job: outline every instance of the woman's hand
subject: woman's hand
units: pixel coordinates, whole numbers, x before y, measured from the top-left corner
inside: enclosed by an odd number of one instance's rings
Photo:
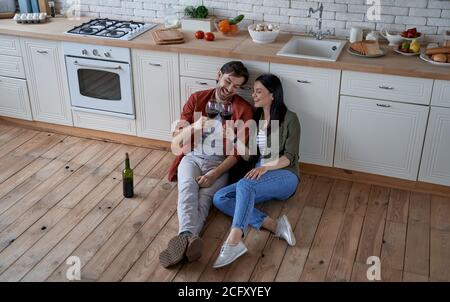
[[[212,186],[217,178],[216,174],[213,169],[212,171],[208,172],[207,174],[203,175],[197,177],[196,180],[199,186],[204,188]]]
[[[268,168],[264,166],[260,166],[260,167],[255,168],[249,171],[245,176],[245,178],[254,180],[255,179],[259,180],[261,176],[265,174],[269,169]]]

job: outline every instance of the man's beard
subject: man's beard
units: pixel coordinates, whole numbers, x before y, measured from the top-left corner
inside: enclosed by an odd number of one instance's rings
[[[232,98],[233,94],[230,93],[226,94],[223,90],[225,89],[222,87],[216,87],[216,97],[221,101],[228,101]]]

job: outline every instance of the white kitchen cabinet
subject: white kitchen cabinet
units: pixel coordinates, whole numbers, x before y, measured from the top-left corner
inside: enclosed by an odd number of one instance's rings
[[[29,120],[33,119],[32,118],[29,97],[27,87],[26,80],[21,79],[9,78],[0,76],[0,115]]]
[[[15,56],[21,56],[21,52],[20,43],[19,37],[7,35],[0,35],[0,54],[4,55]]]
[[[450,81],[436,80],[435,80],[434,84],[432,97],[431,104],[433,106],[439,106],[446,107],[450,108]]]
[[[111,132],[116,133],[120,133],[130,135],[136,135],[136,123],[135,119],[125,117],[121,114],[104,114],[94,110],[79,108],[73,108],[73,115],[74,125],[77,127]]]
[[[168,141],[171,141],[171,128],[173,123],[179,118],[180,112],[180,98],[178,54],[175,53],[138,50],[132,49],[132,58],[134,89],[136,111],[137,135],[139,136]]]
[[[326,166],[332,166],[333,160],[336,126],[337,113],[339,98],[340,70],[336,70],[296,66],[280,64],[270,64],[270,71],[280,77],[283,86],[285,103],[290,110],[296,113],[300,121],[301,128],[300,147],[300,162],[316,164]]]
[[[421,181],[450,186],[450,108],[431,107],[429,119],[423,152],[419,176],[419,180]]]
[[[216,80],[204,79],[185,77],[181,76],[183,77],[180,77],[180,90],[181,88],[180,95],[181,95],[180,100],[180,108],[182,109],[184,105],[187,101],[191,94],[192,94],[198,91],[204,90],[211,89],[216,87]]]
[[[25,72],[23,64],[22,57],[18,57],[5,55],[0,55],[0,76],[11,77],[25,79]]]
[[[417,180],[420,159],[424,138],[429,108],[425,106],[367,99],[356,97],[341,96],[340,103],[335,158],[334,163],[335,167],[413,180]]]
[[[69,125],[73,126],[68,89],[67,76],[60,42],[21,38],[21,44],[30,97],[32,112],[34,120],[58,124]]]
[[[431,95],[433,84],[433,80],[429,79],[409,77],[381,74],[348,71],[342,71],[342,79],[341,94],[346,95],[370,98],[396,101],[401,102],[421,104],[426,105],[430,104]]]

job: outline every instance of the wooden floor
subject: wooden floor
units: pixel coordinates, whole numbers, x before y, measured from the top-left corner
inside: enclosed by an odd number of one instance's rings
[[[206,248],[200,261],[176,266],[168,271],[159,265],[158,256],[170,238],[177,233],[177,218],[176,211],[177,195],[176,184],[166,181],[166,172],[174,156],[167,152],[18,128],[0,124],[0,281],[67,281],[66,273],[69,266],[65,261],[71,256],[77,256],[81,261],[81,279],[87,281],[307,281],[367,281],[366,272],[369,267],[366,263],[368,256],[378,256],[381,260],[381,277],[383,281],[450,281],[450,198],[310,175],[302,175],[302,182],[295,196],[286,202],[275,201],[262,205],[263,209],[273,217],[286,213],[295,228],[297,246],[291,247],[264,231],[251,231],[245,241],[249,252],[232,265],[221,269],[213,269],[212,264],[226,235],[231,220],[215,210],[211,212],[203,234]],[[125,152],[129,152],[135,175],[135,199],[122,199],[121,172]]]

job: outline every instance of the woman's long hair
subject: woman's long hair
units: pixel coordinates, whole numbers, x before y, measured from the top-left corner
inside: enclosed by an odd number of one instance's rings
[[[283,91],[282,85],[280,79],[276,76],[270,73],[266,73],[261,75],[255,80],[261,83],[273,96],[273,100],[271,105],[269,126],[270,128],[270,121],[274,120],[278,120],[280,125],[283,122],[287,111],[287,108],[284,102]],[[263,108],[258,108],[255,112],[254,117],[255,121],[259,121],[263,113]]]

